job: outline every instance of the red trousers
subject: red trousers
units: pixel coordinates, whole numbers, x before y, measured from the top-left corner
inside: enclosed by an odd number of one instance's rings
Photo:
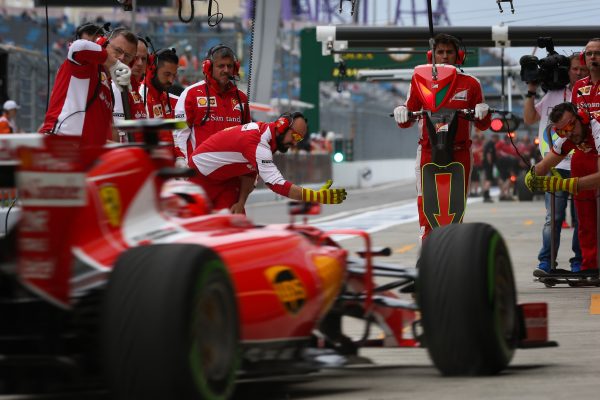
[[[598,268],[597,261],[597,209],[596,202],[597,190],[584,190],[573,196],[578,220],[578,238],[580,243],[582,258],[582,270]],[[571,177],[582,177],[597,172],[598,168],[598,154],[591,152],[586,153],[576,150],[571,161]]]

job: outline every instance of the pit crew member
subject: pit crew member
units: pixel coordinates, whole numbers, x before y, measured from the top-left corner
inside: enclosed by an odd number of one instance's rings
[[[489,106],[485,104],[481,86],[477,79],[457,70],[458,75],[453,95],[445,108],[456,109],[475,109],[475,126],[480,130],[488,129],[492,118],[488,114]],[[431,147],[425,126],[420,122],[419,126],[420,134],[419,143],[417,151],[416,166],[417,198],[421,241],[432,231],[423,210],[423,203],[421,183],[421,167],[431,161]],[[463,164],[465,171],[465,196],[468,194],[471,168],[471,123],[465,119],[459,118],[457,131],[454,144],[453,159]],[[460,50],[459,40],[450,35],[439,33],[434,38],[434,62],[438,64],[444,64],[461,65],[464,61],[464,51]],[[409,113],[423,109],[423,105],[418,97],[416,84],[411,83],[408,96],[404,105],[399,106],[394,109],[394,117],[400,128],[409,128],[414,122],[409,117]]]
[[[318,202],[324,204],[340,204],[346,197],[346,189],[331,189],[331,180],[318,191],[296,185],[286,180],[273,162],[273,155],[277,150],[283,153],[303,139],[307,131],[307,121],[300,112],[282,114],[275,123],[254,122],[239,126],[231,127],[216,133],[201,143],[191,156],[190,166],[200,173],[194,178],[205,190],[215,209],[227,208],[233,213],[243,213],[246,200],[258,174],[273,192],[295,200]]]
[[[598,277],[597,254],[597,244],[596,191],[600,184],[599,159],[600,143],[600,123],[581,108],[579,111],[573,103],[565,102],[555,106],[549,116],[559,137],[545,157],[528,172],[525,181],[530,190],[542,190],[551,192],[564,191],[573,194],[579,223],[578,236],[582,254],[581,275]],[[574,149],[571,161],[571,178],[564,179],[559,175],[545,176],[555,166],[567,156]],[[536,269],[533,276],[543,276],[547,273],[540,269]]]

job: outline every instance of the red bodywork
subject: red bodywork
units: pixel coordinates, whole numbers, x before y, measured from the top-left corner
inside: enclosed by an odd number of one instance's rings
[[[402,332],[414,322],[414,311],[372,305],[372,267],[369,256],[366,274],[349,273],[347,269],[347,251],[341,248],[322,231],[308,226],[280,225],[257,227],[242,215],[190,212],[190,203],[178,202],[178,195],[164,192],[163,187],[167,179],[160,175],[170,156],[163,148],[121,147],[103,149],[92,163],[80,158],[71,143],[64,146],[63,138],[41,137],[36,145],[21,150],[22,164],[20,174],[28,177],[29,187],[19,188],[30,194],[23,199],[23,217],[25,221],[43,218],[50,222],[34,232],[20,228],[20,243],[30,242],[45,243],[47,251],[41,253],[21,246],[19,258],[20,275],[24,284],[41,296],[67,309],[75,295],[106,283],[110,270],[122,253],[133,247],[161,243],[189,243],[211,248],[221,257],[229,271],[237,294],[242,343],[307,340],[338,297],[344,284],[359,293],[366,287],[367,297],[364,304],[385,328],[385,337],[381,344],[392,346],[416,346],[416,341]],[[369,235],[360,231],[343,231],[364,237],[368,250],[370,246]],[[179,185],[188,186],[193,193],[193,183],[180,181]],[[47,191],[48,186],[62,186],[63,190]],[[31,182],[35,182],[37,189],[31,191]],[[72,195],[64,197],[67,186]],[[42,163],[26,160],[53,160]]]

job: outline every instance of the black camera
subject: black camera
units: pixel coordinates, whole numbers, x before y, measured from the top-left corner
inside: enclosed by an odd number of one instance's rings
[[[547,37],[542,37],[537,39],[537,46],[546,49],[548,53],[547,57],[540,59],[534,56],[528,55],[523,56],[520,60],[521,70],[520,75],[522,81],[540,83],[543,91],[562,89],[569,83],[570,58],[559,54],[554,49],[553,38]]]

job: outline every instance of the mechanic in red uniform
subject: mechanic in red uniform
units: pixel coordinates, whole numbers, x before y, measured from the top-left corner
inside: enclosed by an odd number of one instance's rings
[[[600,123],[583,109],[578,110],[573,103],[566,102],[559,104],[552,109],[549,118],[554,125],[556,133],[560,136],[554,143],[551,151],[546,154],[543,160],[530,170],[526,177],[526,183],[530,190],[542,190],[551,192],[566,191],[573,194],[578,221],[578,235],[582,256],[581,275],[598,277],[597,252],[597,237],[596,196],[597,190],[600,185]],[[574,152],[571,161],[571,178],[564,179],[556,176],[544,176],[573,150]],[[534,276],[544,276],[545,272],[540,269],[535,269]]]
[[[453,95],[445,107],[451,109],[475,109],[475,126],[480,130],[488,129],[492,118],[488,114],[489,106],[485,104],[481,86],[477,79],[457,70],[457,79]],[[423,165],[431,161],[431,145],[426,130],[421,121],[419,125],[420,135],[417,152],[416,169],[417,198],[421,241],[429,234],[431,228],[423,211],[423,202],[421,184],[421,169]],[[463,164],[465,169],[465,197],[468,193],[471,169],[471,123],[465,119],[459,118],[457,131],[454,144],[453,159]],[[464,52],[460,50],[460,45],[457,39],[450,35],[439,33],[434,38],[434,60],[436,64],[444,64],[461,65],[464,60]],[[406,103],[394,109],[394,117],[400,128],[409,128],[414,122],[409,117],[409,112],[422,110],[423,106],[417,93],[417,87],[411,83]]]
[[[148,46],[144,38],[138,37],[137,50],[135,59],[131,66],[132,75],[131,78],[131,90],[128,90],[129,119],[146,119],[147,115],[143,99],[139,93],[139,89],[145,73],[148,60]],[[123,105],[123,101],[120,90],[114,81],[112,87],[115,103],[113,110],[113,118],[114,122],[126,119],[125,111]],[[119,134],[121,141],[128,141],[124,132],[120,131]]]
[[[111,87],[111,78],[121,87],[129,87],[131,71],[127,64],[133,61],[136,53],[137,39],[135,35],[126,29],[115,29],[106,37],[101,37],[97,43],[82,39],[74,41],[70,47],[67,58],[58,70],[49,105],[40,133],[81,137],[80,146],[103,145],[109,138],[118,142],[118,134],[112,129],[112,110],[114,102]]]
[[[250,192],[249,187],[253,186],[258,174],[273,192],[295,200],[318,202],[324,204],[340,204],[346,197],[346,189],[330,189],[331,180],[318,191],[295,185],[285,179],[273,162],[273,155],[277,150],[283,153],[303,139],[307,131],[307,123],[305,117],[299,112],[282,114],[275,123],[253,122],[245,125],[231,127],[216,133],[201,143],[191,155],[190,167],[197,169],[199,173],[197,177],[192,178],[204,188],[215,209],[227,208],[233,213],[244,213],[245,203]]]
[[[198,145],[215,133],[229,127],[244,124],[250,121],[250,115],[247,106],[247,96],[237,88],[234,82],[235,77],[239,75],[240,65],[232,49],[225,45],[221,44],[210,49],[202,65],[205,79],[186,88],[182,93],[176,107],[176,118],[183,119],[187,122],[188,128],[175,132],[176,146],[189,158]],[[187,165],[188,160],[180,157],[178,164]]]
[[[169,119],[175,117],[175,107],[178,97],[168,92],[168,89],[173,85],[176,78],[179,59],[174,48],[168,48],[157,51],[149,56],[148,64],[144,81],[139,90],[139,91],[146,103],[146,110],[149,118],[158,118]]]
[[[589,71],[589,76],[579,80],[573,85],[571,101],[576,104],[579,109],[583,109],[589,113],[595,118],[600,117],[600,38],[593,38],[587,43],[585,48],[580,55],[580,61],[582,65],[586,65]]]

